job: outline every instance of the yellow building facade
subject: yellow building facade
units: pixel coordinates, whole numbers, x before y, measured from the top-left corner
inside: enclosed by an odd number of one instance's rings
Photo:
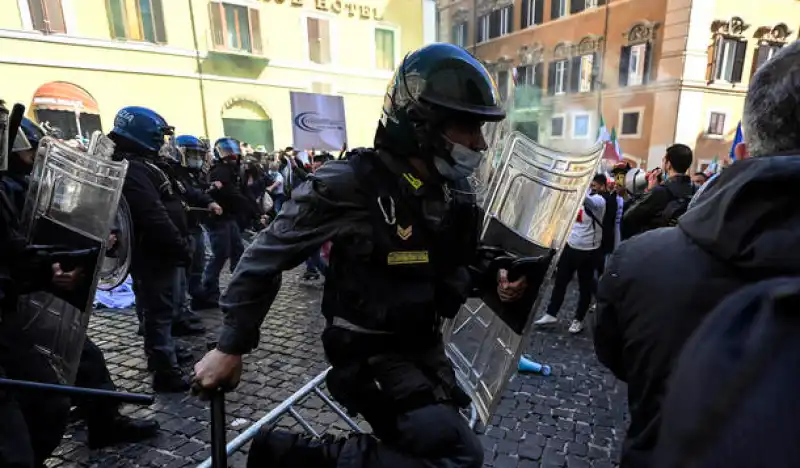
[[[147,106],[158,112],[180,133],[211,137],[230,136],[270,150],[293,145],[290,91],[340,95],[344,99],[349,147],[370,146],[388,81],[406,52],[422,46],[434,22],[425,0],[0,0],[0,100],[28,105],[28,116],[59,128],[67,134],[88,136],[94,129],[110,130],[116,111],[127,105]]]

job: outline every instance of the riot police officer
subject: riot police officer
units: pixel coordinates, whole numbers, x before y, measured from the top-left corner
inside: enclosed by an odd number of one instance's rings
[[[212,256],[206,264],[203,276],[204,301],[209,305],[216,305],[219,298],[219,277],[226,261],[230,262],[230,271],[234,270],[244,249],[238,218],[249,209],[250,201],[241,191],[240,163],[242,152],[238,140],[226,137],[218,139],[214,146],[214,164],[209,173],[210,195],[222,208],[222,215],[207,220],[206,224],[209,234]]]
[[[188,389],[188,382],[178,366],[174,341],[172,335],[172,324],[174,312],[174,285],[178,268],[191,263],[191,250],[187,239],[188,227],[182,199],[174,189],[173,183],[156,163],[173,130],[161,116],[147,108],[131,106],[121,109],[115,117],[114,126],[109,135],[116,145],[114,158],[127,158],[129,166],[122,192],[129,204],[134,228],[134,241],[131,270],[137,304],[143,310],[144,343],[149,369],[153,371],[153,389],[158,392],[179,392]]]
[[[202,223],[208,219],[210,214],[197,211],[193,211],[188,214],[189,231],[192,245],[192,262],[186,273],[185,283],[187,292],[191,299],[191,309],[198,310],[209,308],[203,302],[203,294],[202,281],[206,255],[206,237],[203,232]],[[182,155],[182,168],[177,172],[179,179],[185,186],[204,193],[209,189],[206,159],[209,150],[205,142],[196,137],[189,135],[181,135],[176,138],[176,144]],[[209,197],[205,200],[214,203],[215,214],[221,214],[222,208]]]
[[[483,457],[481,444],[457,409],[470,401],[456,383],[454,371],[445,354],[440,329],[441,319],[454,316],[475,286],[483,286],[506,302],[521,299],[526,287],[525,277],[510,283],[506,271],[484,271],[480,277],[471,277],[470,266],[476,256],[479,213],[468,177],[481,162],[486,145],[481,130],[483,122],[503,120],[504,116],[493,81],[483,65],[462,48],[447,44],[432,44],[410,54],[402,63],[389,88],[375,139],[375,149],[354,151],[346,161],[329,162],[294,192],[270,227],[262,231],[243,256],[220,303],[226,316],[218,346],[195,365],[194,391],[236,386],[242,369],[241,355],[250,352],[258,343],[260,325],[280,287],[281,272],[296,266],[328,240],[333,242],[321,309],[328,323],[321,337],[331,368],[327,381],[329,392],[350,411],[360,413],[370,423],[375,435],[352,435],[346,439],[318,440],[269,428],[255,438],[249,452],[248,467],[421,467],[425,466],[482,467]]]

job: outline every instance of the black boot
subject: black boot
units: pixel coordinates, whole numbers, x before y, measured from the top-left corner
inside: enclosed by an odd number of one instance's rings
[[[186,336],[201,335],[205,333],[205,328],[200,324],[187,321],[182,321],[180,322],[174,322],[172,326],[172,336],[177,337]]]
[[[190,387],[189,379],[177,369],[167,370],[155,371],[153,377],[153,391],[160,393],[178,393],[187,391]]]
[[[247,468],[297,468],[304,467],[327,468],[336,468],[339,456],[346,440],[345,438],[336,438],[329,434],[317,439],[301,434],[292,433],[280,430],[271,429],[260,431],[253,440],[249,453],[247,464]]]
[[[104,447],[120,443],[131,443],[136,442],[156,436],[159,429],[159,425],[156,421],[136,419],[131,418],[117,414],[109,421],[94,423],[88,425],[88,444],[90,448],[95,449]]]
[[[190,308],[194,311],[196,311],[219,308],[218,301],[213,299],[192,299],[190,304]]]

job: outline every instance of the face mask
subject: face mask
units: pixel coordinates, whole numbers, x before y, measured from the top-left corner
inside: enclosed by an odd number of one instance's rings
[[[188,159],[187,164],[188,168],[192,169],[196,169],[198,170],[203,168],[203,166],[204,162],[202,160],[194,159]]]
[[[457,180],[465,178],[471,175],[480,164],[483,158],[483,153],[472,150],[461,144],[450,142],[452,146],[451,153],[451,157],[454,163],[452,164],[440,157],[434,157],[434,163],[437,170],[443,177],[452,180]]]

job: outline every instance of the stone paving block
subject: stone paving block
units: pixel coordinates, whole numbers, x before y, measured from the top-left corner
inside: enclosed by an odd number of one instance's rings
[[[484,466],[496,468],[584,467],[609,468],[616,466],[627,418],[626,389],[596,361],[588,328],[582,335],[572,336],[566,331],[577,299],[576,289],[573,284],[567,297],[558,326],[531,332],[525,352],[538,361],[552,365],[553,376],[516,375],[498,405],[498,411],[479,437],[485,449]],[[300,285],[298,279],[302,268],[284,275],[284,285],[262,327],[259,347],[244,359],[244,372],[240,386],[227,395],[227,436],[229,441],[327,367],[319,338],[325,324],[319,310],[321,290]],[[155,418],[163,426],[159,437],[137,444],[122,445],[92,452],[86,446],[85,428],[80,422],[71,426],[62,444],[46,466],[50,468],[70,467],[187,468],[196,466],[209,452],[209,405],[189,395],[156,395],[156,403],[149,408],[124,406],[122,412],[131,416]],[[138,326],[134,311],[99,310],[91,318],[89,334],[103,351],[115,382],[120,390],[152,394],[141,338],[135,333]],[[316,430],[325,430],[338,434],[349,429],[317,396],[311,396],[296,407]],[[199,312],[208,331],[205,336],[182,338],[177,341],[199,360],[207,350],[206,343],[215,340],[221,323],[221,314],[217,309]],[[231,467],[245,468],[247,446],[228,460]],[[291,418],[284,418],[279,425],[299,431],[303,429]],[[356,420],[363,428],[370,428],[363,420]],[[187,363],[184,368],[188,373],[194,363]],[[227,271],[223,276],[223,284],[228,278]]]

